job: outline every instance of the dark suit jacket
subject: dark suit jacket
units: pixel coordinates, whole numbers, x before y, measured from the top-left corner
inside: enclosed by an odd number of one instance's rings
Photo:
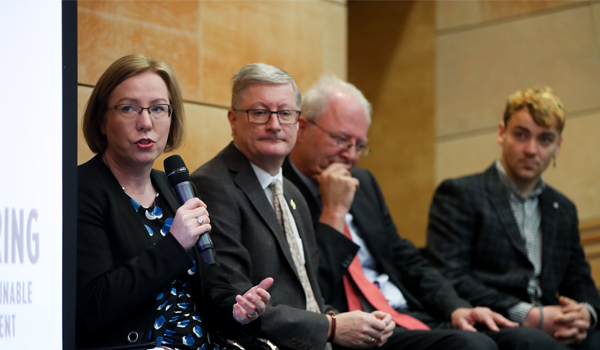
[[[92,160],[78,167],[77,312],[77,347],[111,346],[128,344],[127,335],[131,332],[137,333],[141,341],[147,341],[154,322],[153,315],[156,310],[156,298],[167,286],[193,266],[193,262],[179,243],[170,233],[153,245],[143,223],[136,214],[129,198],[102,159],[101,155],[97,155]],[[245,337],[244,331],[250,334],[258,333],[260,322],[253,322],[243,327],[232,318],[232,309],[237,292],[230,284],[218,265],[207,266],[196,250],[197,278],[193,287],[193,298],[196,303],[198,313],[209,331],[220,330],[230,337]],[[167,205],[175,212],[179,204],[163,172],[153,170],[151,176],[152,183]]]
[[[527,287],[534,270],[526,255],[526,249],[510,206],[508,193],[500,181],[496,167],[493,165],[483,173],[445,181],[436,190],[430,210],[427,249],[432,262],[453,282],[459,294],[475,305],[486,306],[505,315],[510,307],[521,301],[529,302]],[[577,214],[574,204],[550,186],[546,186],[539,198],[542,217],[542,270],[541,274],[542,300],[543,305],[558,304],[557,293],[571,298],[579,302],[589,302],[597,311],[600,307],[600,297],[591,278],[589,265],[586,261],[580,243]]]
[[[412,311],[423,311],[440,321],[448,321],[452,312],[459,307],[472,307],[467,301],[459,298],[451,284],[434,269],[411,242],[400,237],[388,209],[378,184],[372,174],[365,169],[357,168],[352,171],[352,176],[358,179],[360,183],[350,210],[359,232],[377,264],[380,272],[388,274],[391,280],[403,293]],[[318,223],[320,215],[319,205],[306,186],[291,167],[288,158],[283,167],[285,176],[299,188],[308,203],[318,230],[317,240],[321,254],[319,269],[319,280],[325,301],[341,311],[348,310],[343,284],[343,275],[347,273],[347,267],[358,250],[358,246],[338,231],[324,224]],[[330,228],[326,231],[323,227]]]
[[[207,204],[210,215],[212,228],[211,236],[221,265],[235,287],[239,289],[249,288],[267,277],[273,277],[275,281],[270,290],[271,300],[264,314],[261,335],[272,341],[281,348],[321,350],[325,348],[328,329],[328,322],[325,315],[306,311],[305,295],[295,268],[284,232],[248,160],[231,142],[227,147],[211,160],[195,171],[191,177],[192,181],[199,189],[201,199]],[[291,208],[303,244],[307,272],[320,308],[324,311],[323,302],[317,280],[318,253],[308,207],[299,192],[289,181],[283,180],[284,195],[289,203],[293,200],[296,206]]]

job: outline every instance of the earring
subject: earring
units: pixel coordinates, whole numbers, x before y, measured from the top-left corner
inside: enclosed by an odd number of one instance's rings
[[[553,168],[556,168],[556,157],[553,157]]]

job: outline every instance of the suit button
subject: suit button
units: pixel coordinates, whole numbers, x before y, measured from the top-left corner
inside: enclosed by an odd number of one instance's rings
[[[139,337],[138,333],[134,331],[132,331],[127,335],[127,339],[129,343],[136,343],[138,341]]]
[[[296,338],[292,338],[291,342],[293,346],[294,345],[297,345],[297,339]]]

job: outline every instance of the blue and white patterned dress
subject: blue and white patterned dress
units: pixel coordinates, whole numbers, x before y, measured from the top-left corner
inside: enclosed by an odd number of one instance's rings
[[[192,278],[196,273],[196,261],[194,260],[194,266],[187,271],[187,275],[181,276],[175,280],[161,293],[157,296],[156,305],[155,321],[152,330],[149,335],[149,340],[156,340],[157,346],[173,349],[191,350],[200,349],[218,349],[214,344],[210,344],[210,339],[201,320],[196,311],[196,306],[191,296],[190,291],[192,284]],[[169,205],[162,205],[160,196],[158,192],[153,206],[147,208],[142,206],[133,199],[129,199],[143,222],[154,244],[168,233],[173,222],[174,213],[169,212],[165,213],[161,208],[169,208]],[[190,250],[189,256],[194,259],[193,255]]]

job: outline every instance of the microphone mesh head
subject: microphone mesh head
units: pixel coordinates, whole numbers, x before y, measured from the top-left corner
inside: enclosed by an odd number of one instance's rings
[[[164,169],[171,186],[174,186],[180,183],[185,181],[189,181],[189,173],[182,158],[178,155],[172,155],[164,160]]]

